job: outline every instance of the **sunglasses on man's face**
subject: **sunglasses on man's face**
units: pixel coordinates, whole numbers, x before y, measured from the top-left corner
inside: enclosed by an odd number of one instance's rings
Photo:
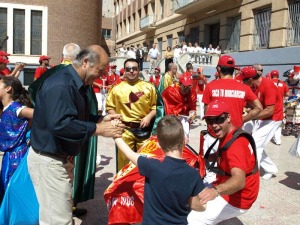
[[[227,114],[223,115],[225,114],[222,115],[214,118],[206,118],[205,120],[208,125],[219,124],[217,125],[222,124],[223,124],[227,118],[228,116]]]
[[[259,69],[261,70],[256,70],[262,72],[263,72],[263,69]]]
[[[125,67],[125,71],[128,72],[132,71],[130,70],[137,71],[138,71],[138,67],[134,66],[132,67]]]

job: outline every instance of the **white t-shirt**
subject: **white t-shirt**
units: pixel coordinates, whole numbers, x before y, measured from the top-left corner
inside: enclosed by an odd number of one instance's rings
[[[159,49],[153,48],[151,48],[148,53],[149,57],[152,58],[157,59],[160,54],[158,50]]]
[[[125,57],[127,52],[127,49],[122,47],[121,47],[119,51],[119,56]]]

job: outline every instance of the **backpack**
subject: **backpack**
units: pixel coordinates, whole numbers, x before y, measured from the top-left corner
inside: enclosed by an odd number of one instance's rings
[[[218,139],[209,147],[205,154],[203,158],[205,162],[206,169],[211,172],[213,172],[219,175],[224,176],[231,176],[231,174],[229,174],[217,167],[215,167],[216,162],[218,157],[221,157],[222,153],[226,151],[238,137],[245,137],[249,142],[250,143],[254,153],[255,159],[255,165],[253,169],[250,173],[246,174],[246,177],[256,173],[258,172],[258,168],[257,157],[255,141],[251,135],[245,131],[239,128],[233,133],[233,137],[221,148],[218,149],[217,154],[212,163],[210,164],[208,160],[210,153],[216,143],[217,143]],[[206,174],[203,174],[203,171],[201,177],[204,178]]]

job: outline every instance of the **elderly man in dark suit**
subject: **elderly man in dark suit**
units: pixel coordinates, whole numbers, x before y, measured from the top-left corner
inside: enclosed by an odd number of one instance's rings
[[[137,47],[138,47],[136,51],[136,58],[139,62],[140,71],[144,70],[143,69],[143,63],[144,59],[143,61],[144,55],[144,51],[142,47],[142,45],[138,44]]]

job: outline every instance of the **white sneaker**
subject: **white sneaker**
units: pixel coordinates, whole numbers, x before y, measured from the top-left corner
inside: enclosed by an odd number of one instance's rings
[[[267,180],[271,179],[274,175],[275,178],[275,175],[271,173],[265,173],[262,177],[262,179]]]
[[[101,155],[97,155],[96,161],[96,165],[100,165],[101,161]]]

